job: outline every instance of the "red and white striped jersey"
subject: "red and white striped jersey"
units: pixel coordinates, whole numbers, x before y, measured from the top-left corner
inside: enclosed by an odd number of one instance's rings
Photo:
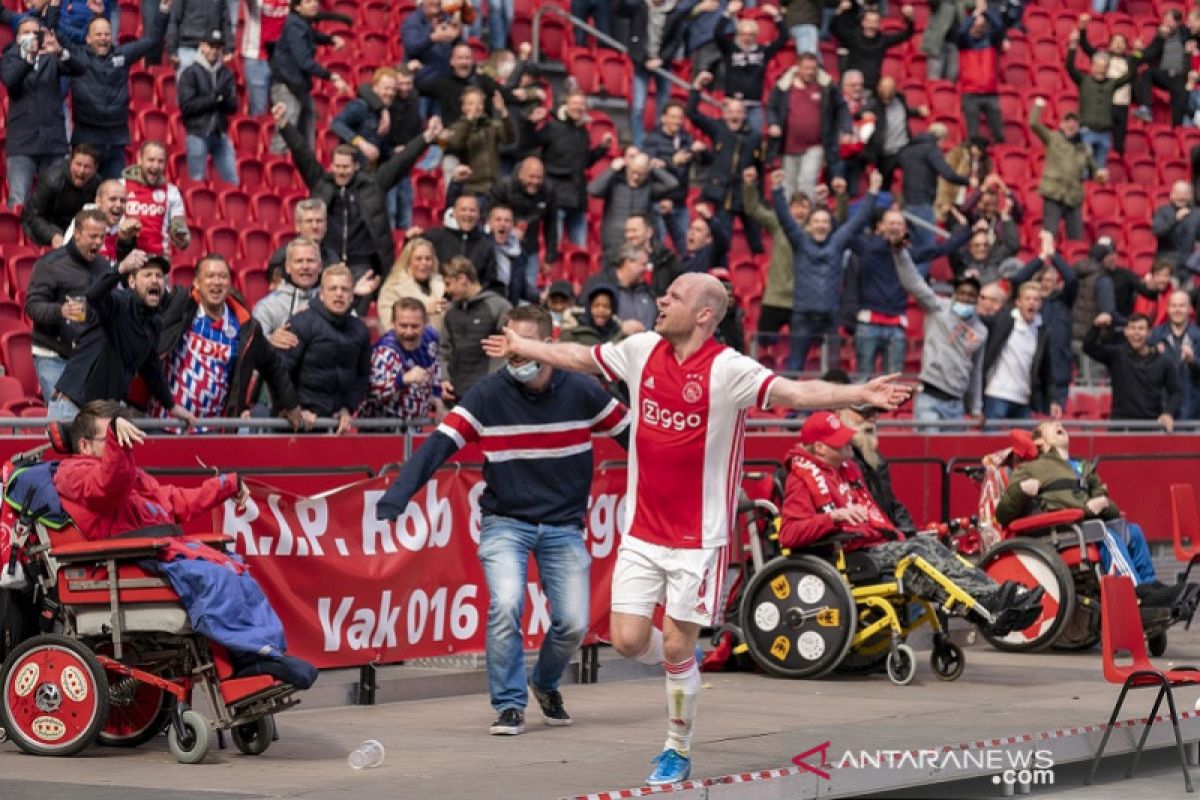
[[[663,546],[683,548],[711,548],[727,545],[734,517],[742,464],[746,409],[755,406],[767,408],[770,387],[777,376],[757,362],[711,339],[681,363],[671,344],[654,332],[645,332],[619,342],[593,347],[593,358],[609,380],[625,380],[631,396],[632,416],[624,534]]]

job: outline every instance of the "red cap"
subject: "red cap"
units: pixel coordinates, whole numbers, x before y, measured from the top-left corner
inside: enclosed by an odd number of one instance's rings
[[[816,412],[809,416],[804,423],[800,435],[801,444],[811,444],[820,442],[836,449],[840,449],[852,440],[854,431],[840,420],[833,412]]]

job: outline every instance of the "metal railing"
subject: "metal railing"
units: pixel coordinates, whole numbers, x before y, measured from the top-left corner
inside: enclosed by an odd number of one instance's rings
[[[610,48],[628,57],[628,48],[617,40],[567,11],[555,5],[547,3],[541,6],[534,15],[531,34],[534,62],[541,61],[541,44],[540,40],[541,22],[544,15],[553,14],[570,22],[575,28],[579,28]],[[643,69],[665,79],[674,85],[687,91],[693,89],[692,85],[667,69],[661,68],[650,69],[642,65],[637,65]],[[720,101],[711,94],[701,91],[700,95],[702,100],[714,105],[720,105]],[[659,99],[660,106],[665,100]]]

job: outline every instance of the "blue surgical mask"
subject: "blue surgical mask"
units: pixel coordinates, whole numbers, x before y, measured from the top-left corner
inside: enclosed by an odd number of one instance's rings
[[[507,364],[507,369],[509,373],[514,379],[523,384],[528,384],[537,377],[541,367],[540,363],[535,361],[529,361],[519,366],[515,366],[511,363]]]
[[[952,301],[952,310],[955,315],[964,320],[968,320],[975,316],[977,307],[973,304],[956,301]]]

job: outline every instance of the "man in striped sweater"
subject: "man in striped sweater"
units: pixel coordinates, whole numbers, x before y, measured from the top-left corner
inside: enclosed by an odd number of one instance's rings
[[[549,726],[571,725],[558,688],[560,678],[589,627],[589,555],[582,528],[593,474],[592,433],[611,435],[627,446],[628,410],[605,393],[594,379],[513,355],[505,368],[488,376],[473,386],[409,461],[376,507],[380,519],[395,519],[404,513],[410,499],[445,461],[467,444],[477,444],[483,452],[486,488],[479,500],[483,514],[478,549],[489,591],[486,655],[490,698],[498,717],[489,730],[492,735],[516,735],[525,731],[524,710],[528,697],[521,625],[529,554],[536,556],[541,583],[549,601],[551,624],[528,682]],[[523,306],[509,311],[506,326],[518,337],[551,342],[552,322],[549,313],[537,306]]]

